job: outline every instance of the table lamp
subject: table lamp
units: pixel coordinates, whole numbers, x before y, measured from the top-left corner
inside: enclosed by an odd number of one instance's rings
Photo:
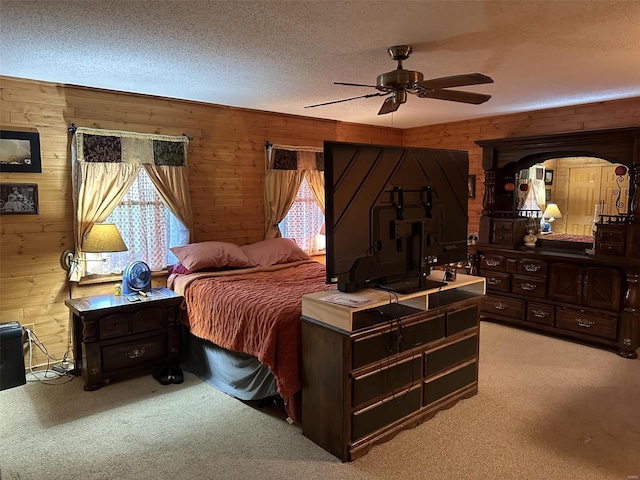
[[[551,223],[557,218],[563,217],[556,203],[549,203],[546,207],[543,215],[543,219],[548,219],[548,221],[544,221],[543,226],[543,232],[551,232]]]

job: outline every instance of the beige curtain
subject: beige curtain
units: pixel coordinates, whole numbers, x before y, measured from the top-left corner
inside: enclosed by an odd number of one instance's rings
[[[544,212],[546,203],[545,185],[544,180],[533,179],[529,181],[533,191],[535,200],[542,212]]]
[[[186,167],[183,169],[161,165],[149,164],[145,164],[145,169],[164,201],[175,216],[188,228],[190,237],[191,236],[193,221],[189,190],[188,180]]]
[[[97,129],[77,128],[74,134],[72,144],[72,168],[73,200],[76,213],[74,221],[75,251],[77,258],[83,259],[82,245],[85,237],[94,224],[105,220],[112,212],[131,186],[143,165],[167,205],[191,232],[192,228],[191,210],[188,189],[188,174],[186,166],[186,149],[189,139],[185,136],[179,137]],[[157,156],[154,140],[172,145],[176,142],[180,144],[174,151],[178,152],[175,164],[155,164],[164,162],[170,156],[162,153],[160,144]],[[78,262],[72,265],[69,279],[77,282],[83,274]]]
[[[267,140],[266,144],[266,162],[264,201],[265,205],[265,239],[281,237],[281,233],[278,225],[283,220],[293,204],[303,179],[306,177],[324,214],[324,173],[316,170],[316,152],[322,152],[322,148],[270,144]],[[275,165],[274,151],[280,150],[279,154],[283,154],[286,158],[282,160],[281,165]]]
[[[284,170],[268,169],[265,175],[265,187],[264,196],[266,225],[265,226],[265,239],[282,237],[278,224],[282,221],[293,204],[301,183],[304,176],[304,171],[298,170]]]
[[[324,176],[324,172],[316,170],[306,170],[305,173],[305,177],[311,188],[323,214],[325,213],[325,199]]]

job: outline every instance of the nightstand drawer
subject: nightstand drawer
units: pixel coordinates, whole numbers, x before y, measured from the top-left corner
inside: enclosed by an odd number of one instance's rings
[[[163,314],[164,310],[161,308],[155,307],[153,308],[149,308],[139,311],[132,315],[132,331],[134,334],[164,328]]]
[[[130,326],[130,320],[131,316],[128,314],[122,314],[118,313],[102,317],[104,318],[99,319],[99,325],[100,339],[105,339],[118,337],[128,335],[131,333]]]
[[[149,337],[142,339],[109,346],[102,349],[102,361],[103,372],[105,373],[126,368],[131,368],[166,357],[167,353],[167,340],[166,335],[156,335],[158,336]]]

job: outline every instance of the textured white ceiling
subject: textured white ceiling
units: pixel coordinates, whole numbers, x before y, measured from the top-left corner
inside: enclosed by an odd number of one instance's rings
[[[640,1],[488,1],[484,0],[466,1],[339,1],[77,0],[0,0],[0,74],[4,75],[184,99],[314,117],[403,128],[580,103],[640,96]],[[333,81],[374,84],[377,75],[397,67],[385,50],[397,44],[411,44],[415,50],[403,67],[423,72],[425,79],[477,71],[493,77],[495,83],[461,89],[491,94],[493,98],[481,106],[412,97],[393,114],[377,116],[383,97],[363,99],[305,110],[307,105],[377,92],[372,88],[333,85]]]

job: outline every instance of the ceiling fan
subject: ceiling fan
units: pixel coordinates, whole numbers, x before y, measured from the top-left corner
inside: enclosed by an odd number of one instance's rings
[[[392,59],[398,62],[396,70],[378,75],[376,85],[337,82],[333,84],[376,88],[379,92],[328,102],[308,106],[304,108],[311,108],[363,98],[368,98],[376,96],[387,96],[379,110],[378,115],[394,112],[407,100],[407,92],[422,98],[430,98],[472,104],[480,104],[489,100],[492,96],[484,94],[455,90],[447,90],[448,88],[489,83],[493,83],[493,79],[485,75],[478,73],[464,74],[425,80],[421,72],[403,69],[402,61],[407,59],[412,52],[412,47],[408,45],[399,45],[388,48],[388,52]]]

